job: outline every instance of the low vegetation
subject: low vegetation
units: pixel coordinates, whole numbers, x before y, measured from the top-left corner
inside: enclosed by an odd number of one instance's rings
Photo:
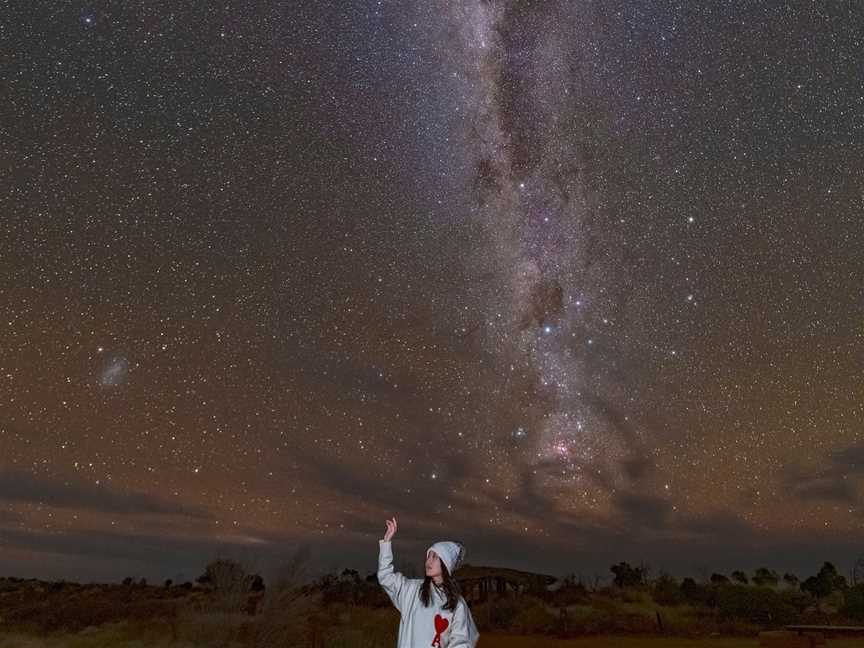
[[[269,583],[231,559],[219,558],[210,563],[196,582],[153,584],[128,578],[119,584],[87,585],[8,578],[0,580],[0,648],[267,648],[271,646],[322,648],[393,648],[400,618],[372,573],[364,578],[353,569],[311,580],[302,579],[296,564]],[[481,632],[480,646],[492,648],[606,646],[732,647],[751,645],[760,630],[780,628],[787,624],[861,625],[864,620],[864,583],[850,585],[829,562],[818,573],[802,582],[788,574],[781,578],[764,567],[749,577],[741,572],[680,581],[665,573],[650,579],[649,570],[620,563],[610,568],[614,578],[607,584],[586,585],[574,576],[564,577],[553,591],[542,588],[516,593],[497,594],[472,604],[472,613]],[[855,644],[839,639],[831,641],[836,648]]]

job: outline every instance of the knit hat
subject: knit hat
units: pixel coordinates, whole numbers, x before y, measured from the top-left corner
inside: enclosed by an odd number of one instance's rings
[[[439,541],[427,549],[426,555],[428,556],[430,551],[434,551],[445,565],[449,574],[452,575],[463,564],[465,553],[465,548],[461,543],[450,541]]]

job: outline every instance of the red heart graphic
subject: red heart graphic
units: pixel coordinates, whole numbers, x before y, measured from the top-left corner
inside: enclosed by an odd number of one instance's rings
[[[435,638],[433,640],[431,646],[440,646],[440,638],[441,634],[446,630],[449,625],[448,619],[442,617],[438,614],[435,615],[434,621],[436,632]]]

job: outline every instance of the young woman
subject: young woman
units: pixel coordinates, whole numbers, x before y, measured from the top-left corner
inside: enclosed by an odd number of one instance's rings
[[[384,538],[379,541],[379,563],[377,577],[379,582],[401,614],[397,648],[474,648],[479,638],[479,634],[467,604],[461,595],[457,582],[451,576],[464,560],[464,547],[458,542],[443,541],[434,543],[426,552],[425,579],[409,579],[394,570],[391,540],[397,529],[396,517],[386,521],[387,528]]]

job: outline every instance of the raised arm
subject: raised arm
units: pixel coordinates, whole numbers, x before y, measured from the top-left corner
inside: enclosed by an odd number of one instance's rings
[[[387,520],[387,531],[384,538],[379,541],[379,559],[377,577],[379,582],[397,609],[402,613],[406,599],[409,594],[409,579],[400,573],[394,571],[393,562],[392,545],[391,540],[397,529],[396,517],[391,520]]]

